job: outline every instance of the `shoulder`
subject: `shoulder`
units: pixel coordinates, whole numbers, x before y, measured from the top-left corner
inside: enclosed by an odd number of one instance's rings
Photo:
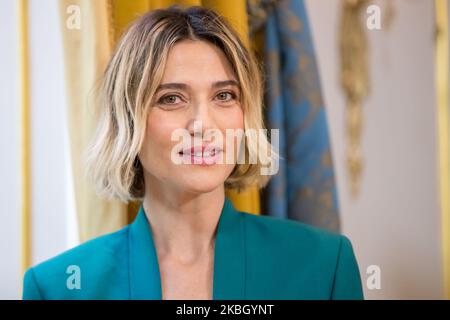
[[[350,243],[347,237],[316,227],[305,224],[297,221],[261,215],[256,215],[242,212],[245,222],[246,231],[250,237],[261,241],[266,245],[272,244],[278,248],[289,250],[290,249],[298,251],[318,252],[327,251],[329,254],[336,253],[344,241],[344,246]]]
[[[307,288],[308,292],[301,292],[300,296],[316,299],[345,298],[347,292],[349,298],[362,299],[361,281],[358,267],[350,240],[345,236],[292,220],[260,215],[255,215],[242,212],[245,221],[246,245],[249,255],[249,262],[264,273],[271,272],[275,287],[279,282],[291,287],[291,292],[298,292],[299,288]]]
[[[124,275],[116,271],[126,270],[125,265],[127,258],[127,248],[129,225],[119,231],[95,238],[28,269],[24,276],[24,286],[23,299],[52,299],[53,296],[58,297],[77,298],[76,295],[82,299],[83,297],[82,293],[93,294],[84,290],[72,290],[70,281],[75,279],[70,279],[70,276],[79,273],[83,275],[83,282],[87,283],[90,281],[94,282],[110,281],[111,279],[102,279],[105,275],[116,274],[120,277]],[[73,285],[79,285],[74,281]]]

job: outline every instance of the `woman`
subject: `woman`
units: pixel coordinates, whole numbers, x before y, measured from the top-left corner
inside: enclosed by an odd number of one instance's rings
[[[236,32],[219,16],[211,10],[199,7],[184,9],[173,7],[150,12],[137,20],[123,36],[105,72],[100,90],[101,108],[98,132],[89,151],[88,172],[101,195],[126,201],[139,198],[143,202],[136,219],[131,225],[115,233],[92,240],[28,270],[24,280],[24,299],[359,299],[363,297],[359,272],[350,242],[346,237],[332,234],[297,222],[238,212],[224,195],[225,187],[240,189],[256,182],[262,188],[274,172],[266,169],[278,159],[265,135],[258,135],[258,130],[263,128],[262,105],[262,82],[259,68],[250,51],[243,45]],[[252,130],[257,134],[246,134]]]

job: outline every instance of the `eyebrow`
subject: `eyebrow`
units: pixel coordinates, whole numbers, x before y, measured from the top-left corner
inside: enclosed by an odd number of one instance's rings
[[[171,89],[186,90],[190,88],[190,86],[184,83],[166,83],[159,85],[156,91],[162,90],[165,89]],[[240,87],[238,83],[234,80],[222,80],[224,81],[220,81],[214,82],[211,86],[211,88],[215,89],[227,86],[235,86],[238,88]]]

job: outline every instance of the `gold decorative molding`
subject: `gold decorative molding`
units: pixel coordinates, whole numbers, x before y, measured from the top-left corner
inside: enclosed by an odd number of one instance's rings
[[[450,151],[449,94],[449,41],[448,0],[435,0],[436,37],[435,68],[437,103],[437,120],[438,173],[440,198],[441,220],[442,249],[444,296],[446,299],[450,299]]]
[[[351,194],[355,196],[358,194],[361,176],[363,169],[363,160],[360,147],[361,135],[363,124],[363,118],[362,105],[369,92],[368,58],[367,39],[365,31],[365,25],[362,19],[361,15],[365,13],[365,9],[367,4],[367,0],[345,0],[342,4],[342,10],[340,30],[340,40],[339,45],[341,69],[341,85],[346,98],[346,107],[347,111],[346,120],[346,127],[348,143],[347,164],[347,169],[349,176]]]
[[[107,9],[108,21],[108,28],[109,46],[111,51],[112,51],[115,45],[116,39],[116,35],[117,33],[115,27],[116,24],[114,12],[113,0],[107,0],[106,5]]]
[[[19,88],[20,92],[20,106],[21,154],[21,222],[21,268],[23,274],[30,265],[32,256],[31,251],[31,191],[30,138],[30,99],[29,58],[28,16],[28,0],[19,0],[18,5],[19,54],[20,80]]]

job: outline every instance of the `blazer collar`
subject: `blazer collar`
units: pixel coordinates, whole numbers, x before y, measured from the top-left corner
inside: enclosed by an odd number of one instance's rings
[[[245,281],[245,239],[243,217],[242,213],[236,211],[229,199],[225,198],[223,208],[219,219],[215,242],[214,257],[213,296],[213,300],[244,299]],[[160,273],[156,250],[150,226],[142,206],[141,206],[135,221],[130,225],[129,240],[129,255],[130,293],[131,299],[154,299],[158,300],[162,299],[162,293]]]

